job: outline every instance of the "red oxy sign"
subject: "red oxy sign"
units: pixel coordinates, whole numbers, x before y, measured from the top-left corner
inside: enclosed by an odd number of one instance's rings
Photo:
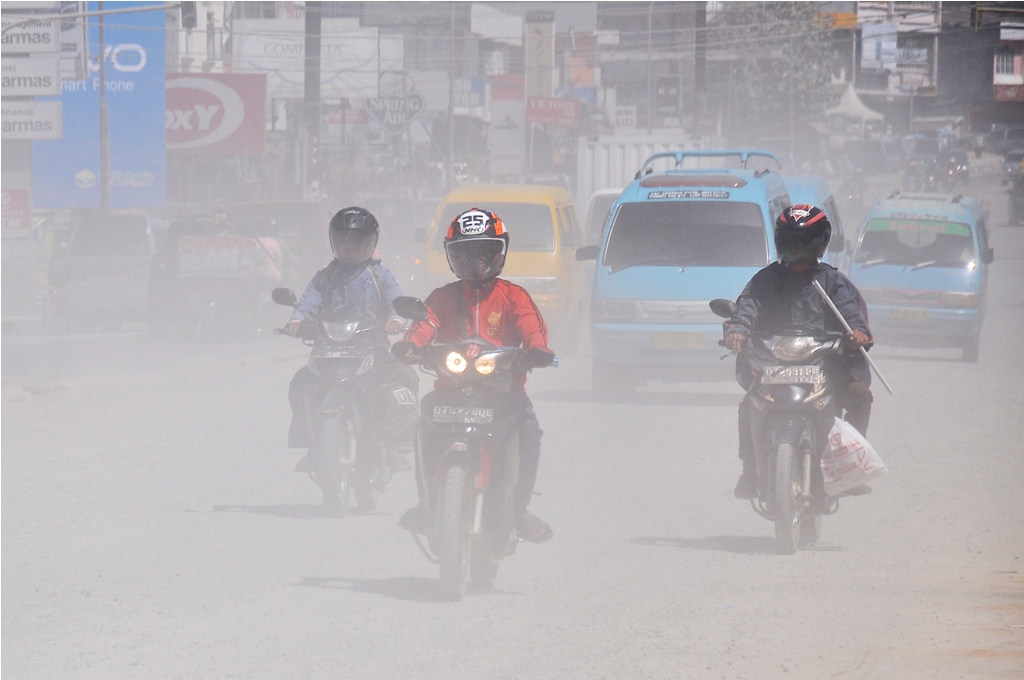
[[[166,84],[166,140],[168,153],[179,154],[229,155],[260,155],[264,152],[266,135],[266,74],[168,74]]]
[[[557,126],[576,127],[579,121],[580,103],[577,99],[567,99],[545,98],[531,96],[527,98],[526,121],[532,123]]]

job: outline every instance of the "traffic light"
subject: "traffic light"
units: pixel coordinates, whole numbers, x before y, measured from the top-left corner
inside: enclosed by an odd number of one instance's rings
[[[197,2],[180,2],[181,14],[181,21],[183,29],[190,30],[196,28],[197,24]]]

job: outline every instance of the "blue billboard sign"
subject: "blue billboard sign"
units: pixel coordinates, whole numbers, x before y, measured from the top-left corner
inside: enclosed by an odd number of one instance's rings
[[[103,52],[105,91],[107,105],[110,172],[110,207],[117,209],[162,207],[166,202],[165,61],[165,11],[161,4],[148,2],[105,3],[118,9],[153,6],[153,10],[113,15],[105,19]],[[90,50],[88,74],[85,79],[63,81],[61,97],[55,99],[62,104],[63,136],[58,140],[38,140],[33,142],[33,202],[35,208],[101,208],[100,169],[100,67],[98,17],[89,17],[89,43]],[[88,11],[97,11],[98,3],[88,2]]]

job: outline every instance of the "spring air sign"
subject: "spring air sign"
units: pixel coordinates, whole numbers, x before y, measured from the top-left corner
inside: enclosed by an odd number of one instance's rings
[[[159,207],[164,205],[166,193],[165,151],[165,13],[161,4],[145,2],[117,3],[118,10],[133,7],[154,7],[153,11],[118,14],[115,22],[108,17],[105,26],[103,55],[108,122],[110,173],[110,207],[115,209]],[[33,141],[33,195],[35,208],[97,208],[101,206],[100,175],[100,86],[97,18],[89,19],[89,73],[85,80],[64,80],[59,100],[62,105],[63,139]],[[97,11],[98,4],[90,1],[88,11]]]

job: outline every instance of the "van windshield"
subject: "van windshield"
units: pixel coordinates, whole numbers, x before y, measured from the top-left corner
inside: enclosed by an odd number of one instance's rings
[[[69,248],[69,255],[89,257],[118,256],[149,256],[150,248],[146,225],[146,218],[132,215],[105,215],[85,218],[75,229]]]
[[[463,212],[475,208],[487,210],[497,215],[505,225],[510,238],[509,252],[554,252],[554,227],[550,208],[547,204],[527,203],[508,203],[481,201],[474,204],[464,203],[451,203],[444,206],[440,217],[441,221],[435,237],[434,247],[438,250],[443,250],[448,226],[454,218]]]
[[[890,264],[917,267],[933,266],[961,268],[975,263],[975,250],[970,227],[966,224],[936,220],[913,219],[878,218],[868,221],[855,259],[856,263],[868,266],[879,264]]]
[[[618,269],[640,265],[663,266],[765,266],[768,262],[767,238],[761,208],[753,203],[710,201],[671,201],[673,202],[624,203],[619,208],[609,233],[603,264]]]

